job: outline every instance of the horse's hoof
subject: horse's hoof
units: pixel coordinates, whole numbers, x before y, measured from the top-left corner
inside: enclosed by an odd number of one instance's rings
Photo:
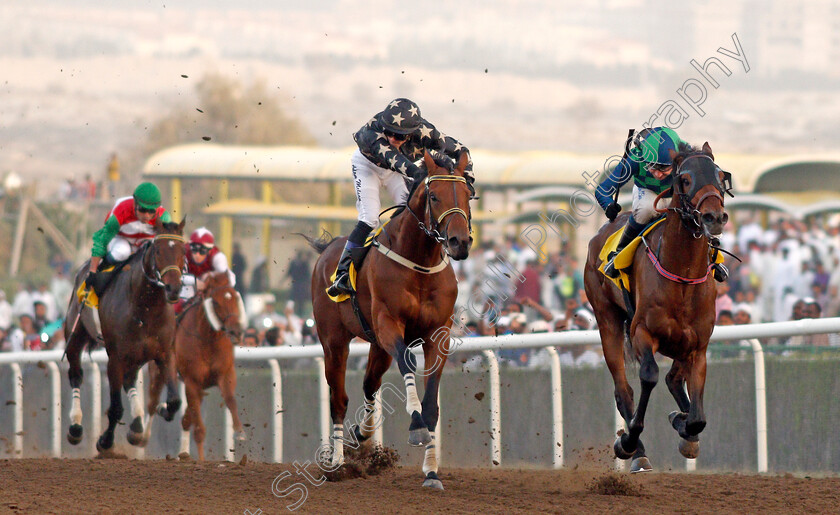
[[[429,472],[426,477],[423,483],[422,487],[429,488],[435,490],[444,490],[444,488],[441,481],[435,472]]]
[[[679,444],[679,451],[684,458],[692,459],[696,459],[699,455],[700,446],[699,445],[699,441],[691,441],[681,438]]]
[[[416,447],[424,446],[428,444],[432,441],[430,433],[427,428],[419,428],[421,429],[409,430],[409,436],[408,441],[409,445]]]
[[[134,446],[144,447],[146,443],[143,437],[143,433],[137,433],[129,431],[127,435],[127,439],[130,444]]]
[[[242,431],[238,431],[234,432],[234,440],[239,441],[245,441],[247,440],[247,436],[244,430]]]
[[[172,416],[173,418],[180,409],[182,400],[179,398],[168,400],[167,405],[167,409],[170,414],[170,418],[166,420],[170,422]]]
[[[630,466],[630,473],[635,473],[646,472],[653,471],[652,466],[649,460],[646,456],[644,456],[637,458],[633,459]]]
[[[621,435],[615,439],[613,448],[616,458],[624,460],[631,458],[633,454],[632,452],[628,452],[623,448],[621,440],[622,440]]]
[[[103,453],[110,451],[113,446],[113,438],[106,439],[104,435],[98,439],[96,444],[96,448],[98,452]]]
[[[69,430],[67,436],[68,442],[73,445],[76,445],[80,443],[83,437],[83,426],[79,424],[74,424],[69,427]]]
[[[130,432],[138,433],[142,434],[144,430],[142,418],[138,416],[133,419],[129,427]]]
[[[191,461],[192,459],[190,454],[186,452],[183,452],[178,455],[178,459],[181,461]]]

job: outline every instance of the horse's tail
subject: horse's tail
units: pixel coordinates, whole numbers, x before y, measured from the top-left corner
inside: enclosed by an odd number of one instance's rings
[[[317,251],[318,254],[320,254],[338,237],[333,237],[330,233],[323,229],[321,236],[317,238],[313,238],[301,233],[294,233],[303,237],[312,248]]]

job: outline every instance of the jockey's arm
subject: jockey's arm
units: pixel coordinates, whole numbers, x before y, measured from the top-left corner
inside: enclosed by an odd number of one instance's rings
[[[168,210],[164,210],[162,214],[158,217],[162,223],[171,223],[174,221],[173,220],[169,211]]]
[[[92,257],[90,263],[89,271],[95,273],[102,259],[106,254],[108,245],[117,234],[121,224],[115,215],[111,214],[108,218],[103,226],[93,236]]]
[[[618,163],[612,171],[608,172],[603,180],[595,190],[595,196],[602,209],[605,209],[614,202],[613,195],[625,184],[630,181],[634,173],[638,173],[639,163],[626,157]]]
[[[421,144],[427,148],[437,150],[457,163],[458,158],[462,152],[466,152],[469,160],[465,171],[467,175],[473,176],[473,163],[468,148],[455,139],[442,133],[429,123],[424,120],[421,130]]]
[[[413,177],[419,172],[419,168],[397,149],[385,138],[383,133],[374,131],[373,129],[365,128],[355,134],[354,138],[359,148],[363,155],[379,167],[395,171],[409,177]]]

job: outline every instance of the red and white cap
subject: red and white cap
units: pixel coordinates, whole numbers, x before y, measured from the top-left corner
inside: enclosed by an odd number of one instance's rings
[[[208,248],[213,248],[215,245],[215,240],[213,234],[205,227],[201,227],[192,232],[190,239],[190,244],[200,244]]]

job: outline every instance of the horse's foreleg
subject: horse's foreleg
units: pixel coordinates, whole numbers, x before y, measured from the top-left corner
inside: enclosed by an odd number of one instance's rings
[[[703,406],[703,398],[706,375],[706,356],[705,351],[701,352],[697,351],[695,355],[693,364],[688,375],[688,386],[690,399],[690,405],[686,422],[686,433],[692,436],[695,436],[702,432],[706,425],[706,421]]]
[[[136,385],[136,381],[139,369],[136,369],[125,374],[123,387],[127,395],[129,401],[131,420],[127,437],[130,444],[137,446],[141,446],[145,445],[144,439],[144,427],[143,418],[145,413],[143,407]]]
[[[71,341],[67,348],[66,352],[69,364],[68,376],[70,385],[72,389],[72,406],[69,415],[71,423],[68,432],[67,438],[70,444],[76,445],[81,442],[83,435],[83,428],[82,424],[83,414],[81,404],[81,396],[80,389],[83,382],[83,371],[80,357],[82,349],[84,346],[84,340],[80,337],[75,335],[71,335]]]
[[[176,361],[176,357],[174,348],[167,353],[165,361],[159,365],[167,387],[167,399],[165,404],[159,412],[160,414],[167,422],[172,420],[181,407],[181,402],[178,384],[178,375]]]
[[[206,431],[201,416],[201,405],[203,394],[201,387],[197,384],[189,380],[185,379],[185,392],[187,399],[187,409],[182,424],[183,431],[189,431],[190,425],[193,425],[193,437],[195,441],[199,460],[204,461],[204,440]],[[182,438],[182,442],[186,441],[186,445],[180,450],[179,457],[189,456],[189,438]]]
[[[398,337],[395,343],[396,360],[406,388],[406,411],[411,417],[408,444],[418,447],[428,445],[432,440],[429,429],[422,415],[423,409],[417,392],[415,375],[416,367],[416,360],[402,337]]]
[[[237,440],[245,440],[246,438],[243,425],[239,417],[235,392],[237,381],[235,368],[231,366],[227,373],[223,374],[218,381],[218,385],[220,389],[225,403],[232,417],[234,432],[234,438]]]
[[[330,468],[337,467],[343,463],[344,457],[344,450],[343,445],[344,441],[343,424],[349,399],[345,387],[345,377],[347,360],[349,349],[347,343],[334,342],[323,344],[325,352],[325,373],[327,382],[330,388],[330,409],[333,425],[331,459]]]
[[[677,404],[680,412],[685,413],[689,412],[690,402],[688,396],[685,390],[684,362],[675,360],[666,376],[666,384],[670,392]]]
[[[117,362],[116,358],[108,360],[108,374],[110,394],[110,405],[108,411],[108,426],[97,442],[97,451],[102,452],[110,450],[113,446],[114,440],[114,431],[123,414],[123,407],[121,401],[121,391],[123,380],[123,367]]]
[[[439,415],[438,395],[441,375],[446,356],[446,349],[440,349],[437,342],[431,341],[424,344],[425,367],[433,367],[424,371],[425,385],[424,397],[422,403],[422,417],[429,429],[431,441],[426,444],[422,470],[426,477],[422,486],[442,490],[443,486],[438,474],[438,466],[435,433],[435,429],[438,423]],[[448,331],[446,340],[448,345]]]
[[[356,424],[353,429],[357,441],[364,442],[370,438],[382,421],[381,414],[379,420],[375,420],[375,396],[381,387],[382,377],[390,366],[392,359],[390,355],[377,345],[373,344],[370,347],[366,371],[363,383],[364,402],[362,415],[356,414]]]

